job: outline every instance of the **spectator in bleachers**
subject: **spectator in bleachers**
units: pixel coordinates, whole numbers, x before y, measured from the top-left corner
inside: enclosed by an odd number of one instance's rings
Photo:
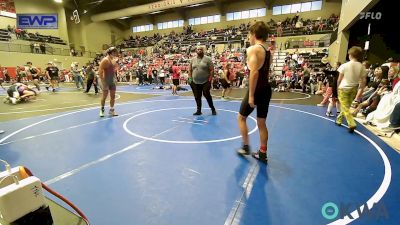
[[[70,56],[76,56],[76,52],[74,48],[71,48],[70,51]]]
[[[83,93],[89,93],[90,90],[92,85],[94,85],[95,91],[96,96],[98,93],[98,85],[97,87],[98,80],[96,74],[96,72],[94,70],[93,65],[89,65],[87,68],[86,76],[87,78],[87,87],[85,92]]]
[[[225,67],[221,75],[220,80],[223,89],[222,92],[222,100],[228,100],[229,96],[228,96],[230,93],[232,89],[231,84],[231,80],[233,80],[232,75],[231,68],[231,64],[232,63],[228,62]]]
[[[17,28],[15,30],[15,34],[17,39],[22,39],[23,38],[22,31],[21,29]]]
[[[375,125],[380,129],[389,127],[390,123],[390,118],[395,109],[396,105],[400,104],[400,84],[399,81],[391,92],[386,92],[386,95],[384,95],[378,105],[376,110],[368,114],[366,121],[371,123]],[[396,111],[395,114],[400,115]]]
[[[369,83],[367,88],[365,89],[360,97],[360,99],[355,99],[360,103],[365,101],[378,89],[379,85],[383,79],[387,79],[388,77],[388,72],[389,68],[386,66],[381,66],[374,69],[374,76],[375,76],[371,82]]]
[[[40,47],[39,43],[35,42],[34,45],[35,53],[38,54],[40,53]]]
[[[400,71],[399,66],[393,66],[391,67],[390,68],[388,74],[389,81],[391,81],[391,84],[392,90],[400,80]]]
[[[10,76],[7,68],[5,67],[2,68],[0,64],[0,69],[3,76],[4,76],[4,80],[7,84],[8,83],[11,81],[11,77]]]
[[[30,46],[31,53],[34,53],[34,47],[35,49],[34,44],[34,42],[32,42],[31,41]]]
[[[400,102],[396,104],[390,116],[389,124],[390,125],[381,129],[388,130],[399,130],[400,128]]]
[[[18,65],[15,71],[17,76],[17,82],[19,83],[23,82],[25,83],[27,82],[26,77],[25,71],[23,71],[23,69],[19,66]]]
[[[41,42],[40,45],[41,54],[46,54],[46,47],[44,42]]]
[[[84,89],[84,85],[83,78],[81,74],[81,70],[79,68],[79,63],[77,62],[73,62],[71,65],[71,72],[73,76],[77,89],[80,90],[81,88]]]
[[[177,65],[177,62],[175,61],[173,61],[172,70],[172,78],[173,84],[172,91],[172,95],[178,95],[177,90],[177,89],[179,85],[180,79],[180,75],[181,71],[179,69]]]

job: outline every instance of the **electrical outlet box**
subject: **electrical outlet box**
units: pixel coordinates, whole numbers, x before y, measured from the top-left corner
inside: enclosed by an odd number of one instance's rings
[[[36,177],[32,176],[19,181],[18,185],[14,183],[4,187],[0,189],[0,218],[3,222],[11,224],[29,214],[47,207],[40,180]]]

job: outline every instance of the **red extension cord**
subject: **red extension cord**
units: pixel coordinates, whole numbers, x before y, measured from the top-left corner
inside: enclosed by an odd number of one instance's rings
[[[42,187],[47,191],[63,201],[67,204],[77,212],[79,216],[81,216],[83,220],[88,224],[86,225],[90,225],[90,224],[87,218],[81,210],[75,206],[75,205],[60,194],[53,190],[49,187],[43,183],[42,182]],[[23,166],[22,166],[20,170],[21,173],[24,179],[29,176],[33,176],[32,172],[27,168]],[[25,175],[26,177],[24,177]]]

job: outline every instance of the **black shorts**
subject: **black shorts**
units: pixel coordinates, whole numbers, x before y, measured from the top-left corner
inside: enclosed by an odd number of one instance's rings
[[[173,85],[178,86],[179,84],[179,79],[173,79]]]
[[[225,79],[223,79],[220,81],[223,88],[224,89],[230,88],[231,86],[230,82],[229,84]]]
[[[270,101],[271,100],[272,92],[270,85],[267,85],[267,86],[261,89],[255,91],[254,96],[254,104],[256,105],[257,113],[257,117],[260,118],[266,118],[268,114],[268,110]],[[254,108],[250,107],[248,103],[249,97],[249,91],[247,91],[247,93],[245,97],[242,101],[239,112],[241,116],[247,117],[253,112]]]
[[[50,80],[54,81],[58,81],[59,79],[59,77],[57,76],[52,76],[51,75]]]
[[[333,87],[332,90],[332,98],[336,98],[337,100],[338,96],[338,91],[336,87]]]

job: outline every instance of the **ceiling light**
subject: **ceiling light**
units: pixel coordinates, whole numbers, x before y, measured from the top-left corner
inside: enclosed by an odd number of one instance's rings
[[[57,3],[62,3],[62,0],[53,0]]]
[[[157,11],[149,13],[150,14],[158,14],[163,12],[165,11]]]
[[[193,7],[195,7],[200,6],[205,4],[203,3],[197,3],[199,4],[195,4],[187,6],[188,8]]]
[[[125,17],[121,17],[118,19],[126,19],[131,17],[128,16],[123,16]]]

